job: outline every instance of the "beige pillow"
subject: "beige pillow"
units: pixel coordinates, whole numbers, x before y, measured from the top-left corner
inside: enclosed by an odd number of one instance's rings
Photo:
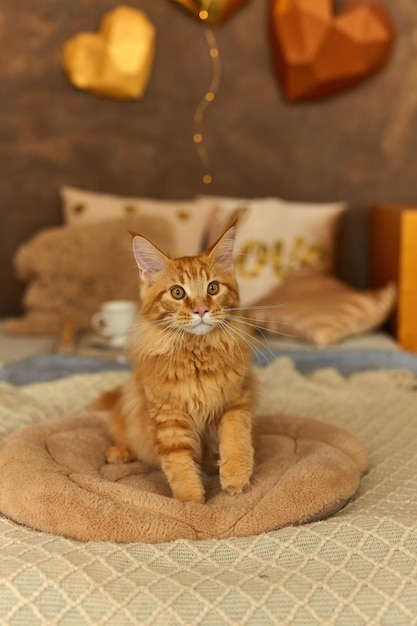
[[[201,252],[206,242],[205,238],[212,213],[212,207],[193,201],[176,201],[158,200],[134,197],[125,197],[81,190],[70,186],[63,186],[60,190],[63,206],[64,221],[66,225],[82,226],[88,224],[120,218],[143,216],[147,218],[153,218],[157,220],[162,218],[170,223],[173,236],[173,247],[172,252],[173,256],[194,255]]]
[[[238,216],[238,228],[235,249],[235,262],[242,304],[250,304],[274,290],[287,276],[303,267],[310,267],[317,271],[331,273],[333,269],[335,236],[339,217],[346,207],[343,202],[314,204],[289,202],[275,198],[253,199],[236,199],[216,197],[200,197],[199,201],[202,205],[211,207],[213,211],[209,235],[210,243],[216,240],[226,227]]]
[[[104,301],[114,299],[137,300],[139,293],[138,273],[131,246],[131,237],[128,230],[139,231],[156,243],[160,248],[170,252],[172,241],[170,225],[162,219],[156,221],[145,217],[120,219],[87,225],[83,227],[59,227],[42,230],[18,249],[14,261],[18,277],[28,283],[23,298],[24,314],[20,318],[8,320],[7,328],[10,332],[36,334],[56,334],[61,332],[67,321],[71,320],[76,330],[91,331],[90,321],[92,315]]]
[[[396,299],[396,289],[393,283],[379,289],[360,291],[330,276],[306,272],[288,277],[285,282],[266,297],[257,301],[254,306],[259,307],[242,312],[259,328],[310,342],[320,348],[324,348],[342,339],[369,331],[382,325],[387,319],[394,307]]]

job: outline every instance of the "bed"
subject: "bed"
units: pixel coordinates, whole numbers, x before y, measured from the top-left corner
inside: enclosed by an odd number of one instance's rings
[[[185,538],[161,543],[98,541],[77,541],[22,525],[4,515],[0,517],[0,541],[2,560],[0,571],[0,622],[7,624],[194,624],[412,624],[417,616],[417,491],[414,478],[417,468],[416,427],[417,356],[403,351],[383,332],[349,340],[324,352],[290,340],[265,348],[254,356],[258,375],[269,395],[261,397],[259,410],[316,418],[351,432],[363,443],[369,456],[369,469],[353,497],[336,514],[307,524],[293,525],[251,536],[202,540]],[[46,349],[45,339],[37,339],[40,354],[34,349],[34,339],[8,338],[8,342],[0,342],[4,364],[0,370],[2,406],[1,436],[22,426],[39,425],[74,414],[81,415],[96,392],[126,379],[130,365],[88,356],[53,354],[53,343]],[[12,341],[19,343],[21,358],[10,361],[6,357],[12,353]]]
[[[417,614],[417,494],[413,479],[417,463],[415,444],[417,356],[402,349],[385,325],[395,308],[395,286],[361,290],[330,274],[327,262],[343,249],[336,234],[336,223],[346,211],[340,203],[317,205],[287,203],[281,199],[248,200],[204,197],[187,202],[129,199],[128,207],[140,207],[140,217],[123,216],[128,199],[67,188],[62,189],[64,225],[38,233],[16,252],[15,272],[27,283],[22,315],[0,324],[0,542],[2,558],[0,577],[0,620],[8,624],[207,624],[411,624]],[[238,262],[241,289],[256,323],[264,327],[253,339],[253,363],[261,388],[257,409],[267,448],[277,441],[273,480],[269,485],[271,457],[259,460],[252,489],[240,500],[229,498],[209,482],[207,505],[179,505],[173,502],[159,477],[132,463],[113,475],[100,456],[107,442],[106,418],[94,416],[88,406],[101,391],[126,381],[131,369],[124,350],[96,342],[89,323],[101,300],[137,297],[137,278],[124,237],[132,221],[167,252],[193,254],[210,243],[243,206],[246,217],[236,245],[248,253],[256,226],[261,241],[279,232],[290,260],[314,265],[294,272],[277,285],[277,258],[259,274]]]

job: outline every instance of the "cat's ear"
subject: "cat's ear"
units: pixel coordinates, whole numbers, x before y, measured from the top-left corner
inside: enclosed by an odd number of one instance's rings
[[[133,253],[140,272],[141,278],[147,283],[151,284],[155,281],[156,275],[162,271],[169,260],[160,250],[146,239],[141,236],[132,233],[133,237],[132,243]]]
[[[226,269],[231,270],[233,269],[233,251],[236,233],[236,225],[234,224],[230,227],[229,227],[216,243],[208,250],[209,257],[216,263],[223,265]]]

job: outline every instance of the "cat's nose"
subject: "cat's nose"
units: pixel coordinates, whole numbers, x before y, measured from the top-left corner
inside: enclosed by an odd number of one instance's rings
[[[208,308],[207,308],[203,306],[199,306],[195,308],[193,312],[196,314],[198,314],[202,319],[207,312],[208,312]]]

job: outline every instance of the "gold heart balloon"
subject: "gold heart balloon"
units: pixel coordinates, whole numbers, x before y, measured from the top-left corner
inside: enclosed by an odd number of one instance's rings
[[[155,28],[144,13],[128,6],[119,6],[105,15],[101,23],[99,33],[82,32],[67,41],[63,50],[63,66],[71,82],[80,89],[104,96],[119,99],[138,99],[144,94],[152,69],[155,45]]]
[[[206,24],[212,26],[220,24],[232,14],[236,10],[245,4],[249,0],[172,0],[176,3],[181,5],[192,13]]]

